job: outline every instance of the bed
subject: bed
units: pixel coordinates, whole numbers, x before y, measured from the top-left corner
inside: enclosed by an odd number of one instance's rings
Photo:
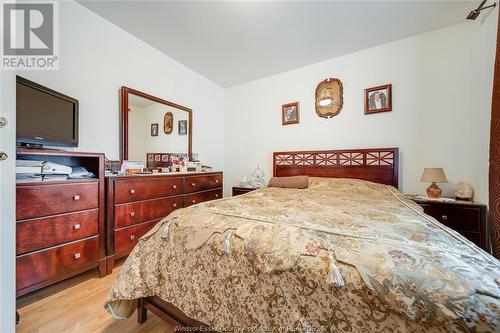
[[[105,307],[117,319],[127,318],[137,309],[139,323],[145,321],[149,309],[180,330],[251,331],[386,332],[498,332],[500,313],[499,289],[500,267],[498,261],[461,236],[423,213],[419,206],[405,198],[398,190],[398,148],[289,152],[273,153],[273,176],[310,175],[309,187],[305,189],[264,188],[238,197],[226,198],[175,211],[144,235],[125,263],[109,294]]]

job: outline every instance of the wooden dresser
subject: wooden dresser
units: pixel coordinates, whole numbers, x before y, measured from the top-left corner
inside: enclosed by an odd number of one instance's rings
[[[129,254],[138,241],[138,239],[151,229],[156,223],[176,209],[211,200],[222,198],[223,172],[211,172],[209,173],[180,173],[156,175],[113,176],[107,177],[106,188],[107,197],[106,201],[107,207],[107,273],[111,272],[114,266],[114,260]]]
[[[491,252],[489,227],[487,219],[487,209],[486,205],[474,202],[460,201],[454,201],[446,202],[433,200],[429,200],[419,197],[409,196],[407,197],[423,207],[425,213],[433,217],[440,222],[463,235],[466,238],[489,253]]]
[[[101,276],[106,275],[104,237],[105,233],[104,218],[104,154],[48,151],[21,150],[17,152],[17,159],[49,161],[69,166],[84,166],[98,177],[91,179],[52,181],[41,181],[16,184],[16,292],[20,296],[84,271],[98,267]]]
[[[232,196],[235,196],[245,194],[252,191],[259,189],[254,187],[249,187],[233,186],[232,189]]]

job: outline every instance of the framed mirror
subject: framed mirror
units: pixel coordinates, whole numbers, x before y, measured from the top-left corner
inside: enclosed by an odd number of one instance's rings
[[[147,160],[154,158],[167,159],[171,156],[187,156],[191,161],[192,157],[192,110],[188,108],[166,100],[123,86],[121,90],[121,160],[142,161],[148,167],[160,165]]]

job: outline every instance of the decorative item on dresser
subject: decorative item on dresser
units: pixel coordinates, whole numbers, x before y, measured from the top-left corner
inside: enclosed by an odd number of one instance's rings
[[[232,196],[235,196],[244,194],[258,189],[258,187],[245,187],[233,186],[232,189]]]
[[[467,182],[460,182],[455,185],[454,189],[455,199],[457,200],[468,201],[472,201],[473,199],[474,193],[474,189],[473,185]]]
[[[443,224],[458,232],[490,254],[491,250],[489,232],[489,227],[487,219],[487,209],[486,205],[480,203],[467,201],[454,201],[456,200],[447,201],[428,199],[418,196],[407,195],[407,197],[423,207],[425,213],[433,217]]]
[[[421,178],[421,182],[431,182],[431,184],[426,190],[427,195],[431,198],[438,198],[442,195],[442,190],[435,183],[447,183],[448,181],[442,168],[425,168]]]
[[[114,260],[127,255],[137,243],[139,238],[151,229],[155,224],[174,210],[207,201],[222,198],[223,172],[212,172],[210,173],[186,173],[121,176],[113,176],[107,177],[106,185],[107,219],[107,236],[106,243],[108,259],[107,269],[110,274],[114,266]]]
[[[18,150],[16,159],[25,160],[47,161],[73,167],[80,166],[95,174],[98,178],[74,179],[55,181],[34,181],[16,184],[16,294],[20,296],[84,271],[98,267],[101,278],[106,275],[105,255],[104,176],[104,154],[75,152],[31,150]]]

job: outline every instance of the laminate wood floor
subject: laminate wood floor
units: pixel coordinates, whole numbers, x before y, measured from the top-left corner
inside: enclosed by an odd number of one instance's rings
[[[112,283],[121,269],[121,266],[114,269],[112,274],[104,278],[99,278],[97,270],[91,271],[56,284],[20,298],[17,303],[20,321],[16,328],[17,333],[85,333],[98,332],[115,333],[173,333],[173,328],[151,312],[148,312],[148,320],[143,324],[138,324],[136,312],[128,320],[116,320],[104,309],[103,305]]]

